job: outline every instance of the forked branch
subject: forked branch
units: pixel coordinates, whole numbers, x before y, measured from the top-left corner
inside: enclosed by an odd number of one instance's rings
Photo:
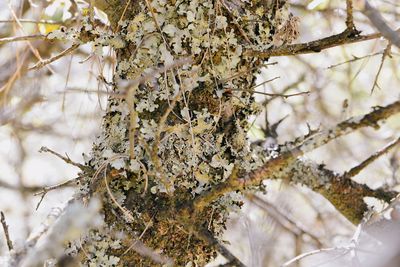
[[[303,184],[326,197],[341,213],[354,223],[358,223],[362,218],[367,207],[363,200],[364,197],[369,196],[388,201],[397,194],[394,192],[386,192],[382,190],[373,190],[366,186],[358,184],[349,179],[348,173],[345,175],[339,175],[327,169],[323,165],[311,164],[298,159],[301,156],[339,137],[350,133],[364,127],[370,127],[379,128],[378,122],[400,112],[400,100],[384,107],[377,107],[371,112],[362,116],[354,117],[344,121],[332,128],[306,138],[304,142],[296,147],[287,150],[283,150],[280,155],[267,161],[263,166],[249,173],[243,178],[236,177],[237,173],[235,172],[224,182],[216,186],[210,191],[196,198],[194,202],[195,209],[200,210],[226,193],[244,189],[249,186],[256,186],[260,184],[266,179],[283,179],[298,184]],[[379,152],[369,160],[361,166],[364,166],[399,142],[398,141]],[[358,172],[353,170],[352,173]]]

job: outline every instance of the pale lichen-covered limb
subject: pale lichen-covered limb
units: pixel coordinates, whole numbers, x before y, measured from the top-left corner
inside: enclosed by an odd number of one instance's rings
[[[373,111],[364,115],[353,117],[344,121],[329,129],[320,132],[311,136],[305,140],[302,144],[297,147],[303,154],[311,151],[337,138],[350,133],[358,129],[365,127],[372,127],[378,130],[380,121],[384,120],[400,112],[400,101],[397,101],[384,107],[378,106],[373,108]]]
[[[65,248],[67,243],[80,238],[92,227],[97,227],[101,225],[102,221],[99,211],[101,205],[99,201],[93,198],[87,206],[77,201],[72,200],[66,205],[64,209],[57,209],[50,213],[46,221],[42,223],[41,227],[31,234],[31,235],[22,247],[16,247],[12,252],[9,261],[8,266],[43,266],[47,262],[56,261],[65,254]]]
[[[364,201],[364,197],[373,197],[384,201],[388,203],[397,195],[397,192],[388,192],[381,189],[372,189],[365,185],[355,182],[345,175],[341,175],[330,170],[321,165],[319,165],[310,161],[298,160],[288,167],[286,179],[292,183],[306,186],[312,190],[321,194],[334,205],[336,209],[350,221],[355,224],[360,223],[368,209],[367,205]]]
[[[369,196],[384,200],[387,202],[397,194],[393,192],[386,192],[382,190],[373,190],[366,186],[357,183],[351,180],[349,174],[339,175],[327,169],[323,166],[304,161],[298,158],[307,153],[339,137],[350,133],[363,127],[370,127],[379,128],[379,121],[384,120],[400,112],[400,100],[393,103],[384,107],[377,107],[371,112],[364,115],[351,118],[340,123],[330,129],[313,134],[304,140],[302,144],[290,145],[281,147],[281,153],[268,161],[262,166],[240,179],[236,176],[232,176],[225,182],[218,185],[211,190],[198,197],[195,201],[195,207],[200,210],[226,193],[244,189],[249,186],[255,186],[260,184],[264,179],[282,179],[297,184],[302,184],[323,195],[345,216],[354,223],[358,223],[362,220],[364,212],[367,211],[367,207],[362,198]],[[372,159],[366,161],[362,168],[384,152],[378,152],[376,156],[372,156]],[[384,151],[393,147],[397,141],[383,150]],[[351,171],[353,175],[359,172]]]

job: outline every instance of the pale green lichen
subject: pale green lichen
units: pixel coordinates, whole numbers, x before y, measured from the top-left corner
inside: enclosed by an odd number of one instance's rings
[[[144,229],[146,221],[154,220],[153,233],[146,239],[149,246],[162,249],[168,254],[181,253],[179,243],[188,238],[184,232],[173,228],[174,224],[164,219],[174,220],[172,214],[167,215],[185,202],[229,178],[235,166],[241,175],[258,167],[265,161],[264,151],[250,149],[247,137],[249,116],[260,112],[251,93],[257,72],[262,66],[262,60],[244,55],[247,49],[266,49],[279,42],[290,42],[293,37],[288,32],[287,22],[291,19],[287,4],[282,1],[260,1],[174,0],[169,1],[155,0],[149,2],[152,13],[144,2],[134,3],[140,7],[135,15],[119,22],[119,32],[100,35],[98,29],[86,28],[92,32],[96,31],[94,43],[97,47],[112,46],[117,53],[118,61],[113,84],[122,84],[122,80],[137,80],[147,77],[135,90],[133,103],[127,103],[127,99],[110,98],[103,124],[104,130],[93,146],[92,159],[87,163],[96,170],[106,161],[112,159],[108,166],[114,170],[115,180],[109,182],[110,189],[118,204],[126,207],[138,221],[121,220],[136,229]],[[229,211],[240,206],[240,198],[231,194],[210,205],[203,215],[207,217],[209,229],[215,236],[221,234]],[[214,253],[214,249],[194,238],[191,242],[198,242],[190,248],[192,254],[182,255],[180,266],[190,261],[202,266]],[[102,239],[91,238],[90,243],[93,247],[89,250],[101,254],[97,257],[103,262],[118,264],[118,259],[109,256],[102,247]],[[134,159],[129,159],[130,141],[130,108],[131,104],[137,117],[134,133]],[[118,227],[122,223],[114,219],[124,213],[110,200],[107,210],[111,227]],[[176,243],[167,243],[163,237],[165,230],[171,238],[176,238]],[[163,125],[159,123],[162,116],[170,109],[170,113]],[[173,99],[178,99],[173,107]]]

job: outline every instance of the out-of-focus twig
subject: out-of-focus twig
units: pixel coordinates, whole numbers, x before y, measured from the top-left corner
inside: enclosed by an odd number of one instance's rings
[[[269,201],[265,200],[254,194],[246,194],[246,198],[259,207],[264,210],[271,215],[275,217],[280,225],[287,230],[294,233],[294,234],[299,235],[305,234],[312,238],[319,246],[323,246],[319,238],[309,231],[307,230],[301,225],[293,219],[279,210],[274,203],[270,203]]]
[[[381,52],[375,52],[377,53],[370,54],[363,56],[358,57],[353,55],[353,58],[345,61],[343,62],[337,63],[329,66],[327,69],[332,69],[339,66],[350,63],[367,58],[369,58],[375,56],[380,55],[384,53],[384,51],[379,51]]]
[[[28,193],[36,192],[42,188],[44,187],[36,186],[18,186],[10,184],[6,182],[0,180],[0,187],[3,188],[15,191],[22,191]]]
[[[40,34],[33,34],[35,35],[30,35],[20,36],[10,37],[0,38],[0,45],[12,42],[27,41],[40,40],[44,40],[47,38],[46,35]]]
[[[295,263],[307,257],[325,252],[329,252],[336,251],[338,252],[342,255],[344,255],[350,252],[351,251],[347,248],[344,248],[334,247],[332,248],[326,248],[315,250],[301,254],[290,260],[281,265],[281,267],[285,267],[290,266]]]
[[[361,10],[365,16],[367,16],[375,28],[379,30],[379,31],[382,35],[384,37],[389,41],[396,46],[400,48],[400,36],[399,31],[395,31],[387,24],[385,20],[377,9],[370,4],[368,0],[363,0],[363,4]]]
[[[309,95],[310,93],[310,91],[298,92],[299,93],[287,94],[272,93],[268,93],[255,91],[252,93],[257,94],[259,94],[274,97],[280,97],[287,98],[297,96],[305,95]]]
[[[59,22],[48,20],[40,20],[22,19],[17,20],[21,23],[25,23],[40,24],[58,25],[62,25],[63,23],[64,22]],[[15,20],[0,20],[0,23],[13,23],[18,22]]]

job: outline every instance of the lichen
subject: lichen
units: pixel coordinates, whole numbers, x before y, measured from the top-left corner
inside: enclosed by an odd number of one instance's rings
[[[86,163],[97,170],[107,160],[109,169],[115,170],[108,185],[118,203],[131,212],[138,221],[128,222],[120,217],[124,213],[105,191],[101,191],[107,200],[104,210],[106,222],[110,228],[125,232],[127,227],[139,233],[146,228],[146,222],[152,221],[151,233],[146,234],[143,238],[145,244],[159,250],[176,259],[179,266],[189,263],[200,266],[216,255],[214,248],[196,236],[192,237],[191,229],[182,230],[189,224],[208,225],[208,230],[216,237],[224,230],[228,212],[242,205],[236,194],[231,194],[213,203],[200,214],[186,219],[174,217],[185,204],[220,183],[227,180],[235,166],[239,173],[246,173],[260,166],[265,161],[263,151],[250,149],[247,134],[249,127],[248,118],[260,111],[251,93],[255,78],[262,66],[263,60],[245,55],[245,49],[266,49],[280,42],[291,42],[295,36],[289,32],[293,18],[285,1],[193,0],[154,0],[136,3],[140,7],[137,12],[118,22],[118,31],[102,34],[98,27],[85,27],[93,37],[95,47],[112,46],[116,52],[118,61],[113,84],[117,85],[122,80],[142,81],[135,87],[133,99],[110,98],[103,124],[103,131],[94,144],[91,159]],[[115,258],[106,253],[98,259],[116,264],[127,259],[148,266],[150,261],[133,254],[124,255],[111,249]],[[130,130],[130,105],[136,115],[136,128]],[[93,243],[93,251],[104,251],[92,237],[87,246]],[[133,152],[134,157],[130,156],[132,133],[134,137]],[[165,123],[160,123],[162,116],[167,113]],[[127,94],[116,86],[115,92]]]

